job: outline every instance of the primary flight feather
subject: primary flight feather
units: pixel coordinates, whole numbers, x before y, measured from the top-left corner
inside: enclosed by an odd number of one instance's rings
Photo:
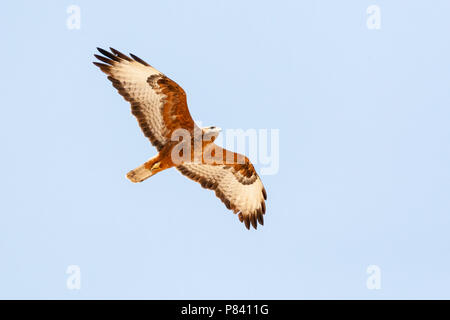
[[[263,225],[264,221],[266,192],[260,179],[249,159],[243,155],[229,151],[218,146],[214,142],[220,131],[217,127],[198,128],[190,115],[184,90],[176,83],[141,59],[132,54],[128,56],[110,47],[111,52],[98,48],[101,55],[94,55],[101,62],[94,62],[107,76],[118,91],[131,105],[132,114],[136,117],[144,134],[156,148],[159,154],[127,174],[127,178],[134,182],[140,182],[163,170],[174,167],[187,177],[200,183],[202,187],[215,191],[216,196],[220,198],[227,208],[238,214],[239,220],[244,223],[248,230],[252,225],[256,230],[258,223]],[[180,137],[186,140],[180,149]]]

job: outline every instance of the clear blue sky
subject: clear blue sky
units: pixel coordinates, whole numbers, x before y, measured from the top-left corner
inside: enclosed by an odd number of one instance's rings
[[[450,41],[449,1],[188,1],[130,1],[71,1],[7,1],[0,10],[2,78],[0,130],[1,147],[0,298],[273,298],[388,298],[450,298]],[[140,56],[180,84],[186,90],[191,113],[205,124],[229,128],[280,129],[280,169],[278,174],[262,177],[268,193],[266,225],[256,231],[247,231],[212,193],[172,170],[158,174],[142,184],[131,184],[124,175],[156,153],[141,133],[127,105],[92,62],[96,46],[111,47]],[[81,30],[68,30],[66,8],[73,3],[81,8]],[[381,30],[368,30],[366,8],[373,3],[381,8]],[[376,264],[381,270],[381,290],[367,290],[367,266]],[[81,290],[67,290],[67,266],[78,265],[81,269]]]

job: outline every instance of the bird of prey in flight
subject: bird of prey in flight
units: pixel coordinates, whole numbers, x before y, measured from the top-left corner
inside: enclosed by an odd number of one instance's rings
[[[159,172],[173,167],[189,178],[201,184],[203,188],[214,190],[217,197],[221,199],[227,208],[238,214],[239,220],[245,224],[246,228],[250,230],[250,225],[256,229],[258,224],[264,225],[263,216],[266,210],[265,203],[267,197],[265,189],[251,162],[245,156],[222,148],[214,143],[215,138],[219,135],[220,129],[214,126],[210,127],[199,128],[193,120],[188,109],[185,91],[176,83],[141,59],[132,54],[128,56],[112,48],[108,51],[98,48],[101,55],[94,55],[100,62],[94,62],[107,76],[117,90],[131,105],[131,110],[143,132],[157,150],[158,154],[143,164],[128,173],[127,178],[133,182],[141,182]]]

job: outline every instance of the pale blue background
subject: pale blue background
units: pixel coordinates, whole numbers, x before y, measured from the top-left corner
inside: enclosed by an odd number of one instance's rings
[[[360,298],[450,298],[450,40],[450,2],[446,1],[185,1],[8,1],[0,12],[1,34],[1,147],[0,298]],[[210,191],[206,191],[174,170],[161,173],[142,184],[131,184],[124,174],[155,154],[131,115],[128,106],[91,62],[97,45],[135,53],[178,82],[186,90],[192,115],[206,124],[229,128],[280,128],[280,169],[277,175],[262,177],[268,192],[266,225],[256,231],[247,231]],[[82,290],[72,292],[66,288],[66,267],[72,264],[81,266]],[[382,269],[382,289],[373,291],[366,289],[366,268],[373,263]],[[366,28],[366,8],[373,3],[381,6],[381,31]],[[71,3],[81,6],[81,30],[66,29],[66,9]]]

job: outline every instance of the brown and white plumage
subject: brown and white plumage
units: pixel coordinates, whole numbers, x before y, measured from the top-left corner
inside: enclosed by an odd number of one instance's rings
[[[98,48],[99,52],[106,56],[95,55],[95,57],[107,64],[95,62],[93,63],[107,74],[109,79],[118,91],[131,105],[132,112],[136,117],[144,134],[159,151],[170,139],[172,132],[177,128],[182,127],[190,130],[194,130],[195,124],[191,117],[187,106],[186,95],[183,89],[174,82],[139,58],[131,54],[133,59],[112,48],[111,49],[112,53],[102,49]]]
[[[256,230],[258,221],[262,226],[265,207],[266,192],[262,183],[253,166],[245,156],[223,149],[213,143],[218,133],[199,128],[194,122],[188,110],[185,91],[176,83],[135,55],[127,56],[116,50],[111,48],[111,52],[98,48],[103,55],[95,55],[102,63],[94,62],[108,77],[116,89],[131,105],[131,109],[137,120],[144,134],[159,151],[158,155],[142,165],[128,173],[127,177],[134,182],[140,182],[160,171],[173,167],[189,178],[200,183],[202,187],[213,190],[229,209],[238,214],[240,220],[249,229],[251,224]],[[202,154],[199,161],[194,155],[180,163],[172,161],[171,153],[176,143],[171,138],[176,129],[184,129],[194,137],[197,130],[206,134],[213,132],[212,141],[202,142],[205,147],[201,152],[209,151],[213,147],[220,161],[205,161]]]
[[[265,213],[265,200],[267,196],[263,184],[254,170],[249,179],[244,176],[232,166],[220,165],[214,165],[190,162],[177,166],[177,168],[181,173],[195,181],[199,182],[204,188],[214,190],[217,197],[220,198],[227,208],[238,214],[241,222],[244,222],[248,229],[251,224],[256,230],[258,221],[262,226],[264,223],[263,216]],[[244,179],[248,179],[248,183],[240,182]]]

